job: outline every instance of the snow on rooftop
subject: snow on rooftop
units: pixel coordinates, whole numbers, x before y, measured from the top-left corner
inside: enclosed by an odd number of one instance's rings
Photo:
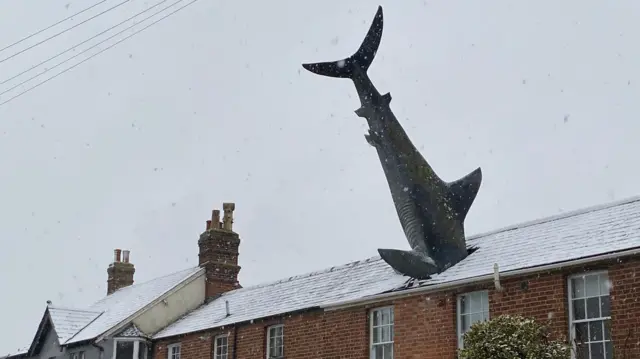
[[[494,263],[498,263],[501,272],[527,268],[562,262],[640,247],[640,196],[619,202],[589,208],[514,226],[488,233],[469,237],[467,245],[477,247],[476,251],[459,263],[430,279],[417,282],[416,286],[427,286],[492,274]],[[396,273],[378,256],[367,260],[262,285],[234,290],[199,308],[155,334],[153,338],[163,338],[232,324],[324,305],[334,304],[368,297],[395,289],[404,288],[408,278]],[[225,301],[229,302],[231,316],[226,316]]]
[[[201,267],[195,267],[177,272],[142,283],[122,288],[98,301],[86,309],[91,311],[103,313],[83,329],[66,341],[65,344],[75,343],[86,340],[94,339],[109,330],[152,302],[179,284],[201,271]]]
[[[468,245],[478,247],[477,251],[446,271],[429,279],[418,282],[418,286],[425,286],[493,274],[493,264],[498,262],[500,273],[504,272],[547,265],[627,250],[640,247],[640,196],[619,202],[589,208],[522,224],[491,232],[470,237],[467,241]]]
[[[60,307],[52,306],[48,306],[48,311],[56,333],[60,343],[63,343],[80,330],[89,324],[103,313],[99,311],[91,311]]]
[[[156,334],[153,338],[161,338],[266,317],[319,306],[321,305],[359,298],[363,296],[376,294],[393,289],[405,283],[407,278],[394,272],[385,262],[378,258],[372,258],[321,271],[293,277],[271,283],[238,289],[227,293],[206,305],[202,306]],[[225,301],[228,301],[231,315],[226,317]]]

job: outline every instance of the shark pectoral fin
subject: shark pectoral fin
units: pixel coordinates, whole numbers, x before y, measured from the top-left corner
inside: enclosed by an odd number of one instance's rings
[[[394,249],[377,249],[382,259],[397,272],[403,275],[418,279],[427,279],[433,274],[437,273],[438,269],[436,263],[427,255],[413,250],[409,251],[406,251]]]
[[[463,222],[469,210],[476,197],[482,181],[482,175],[481,168],[478,168],[464,177],[456,181],[448,183],[450,204],[451,203],[458,217]]]

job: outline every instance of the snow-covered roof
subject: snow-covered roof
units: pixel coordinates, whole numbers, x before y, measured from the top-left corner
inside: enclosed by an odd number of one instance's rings
[[[70,344],[93,339],[108,331],[151,303],[184,281],[202,271],[201,267],[194,267],[141,283],[122,288],[107,296],[90,306],[86,310],[103,313],[92,322],[70,338],[63,344]]]
[[[155,334],[153,338],[163,338],[301,310],[305,309],[361,299],[389,291],[419,286],[428,286],[493,274],[493,263],[498,263],[501,272],[505,272],[557,263],[640,247],[640,196],[619,202],[585,209],[514,226],[468,238],[468,245],[478,249],[462,261],[440,274],[429,279],[407,285],[408,278],[395,273],[387,264],[378,257],[272,283],[239,289],[224,294],[215,300],[202,306]],[[225,301],[229,303],[230,315],[227,317]]]
[[[494,263],[498,264],[501,273],[564,262],[632,249],[640,247],[640,196],[622,201],[584,209],[525,223],[470,237],[467,241],[468,245],[478,247],[477,251],[446,271],[429,279],[417,282],[418,287],[488,275],[492,274]]]
[[[156,334],[153,338],[160,338],[192,332],[295,311],[332,303],[359,298],[363,296],[376,294],[396,288],[406,282],[407,278],[396,273],[382,259],[376,258],[351,263],[321,271],[293,277],[271,283],[238,289],[225,293],[215,300],[197,309]],[[226,315],[225,301],[229,303],[230,316]]]
[[[63,343],[70,338],[80,330],[89,324],[99,316],[101,315],[101,312],[59,307],[48,305],[48,311],[54,328],[60,343]]]

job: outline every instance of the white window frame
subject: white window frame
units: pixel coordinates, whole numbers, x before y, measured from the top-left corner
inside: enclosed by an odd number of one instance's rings
[[[133,342],[134,344],[133,350],[132,359],[138,359],[140,347],[140,342],[146,342],[146,340],[142,338],[138,337],[118,337],[113,339],[113,348],[112,359],[116,359],[117,350],[117,346],[118,342]],[[143,358],[147,359],[148,350]],[[147,343],[147,348],[149,348],[149,343]],[[78,359],[77,357],[73,359]]]
[[[596,321],[608,321],[611,326],[611,316],[593,318],[578,320],[574,320],[574,311],[573,300],[577,298],[573,298],[573,280],[578,278],[597,275],[599,280],[598,287],[600,291],[602,289],[602,285],[600,282],[602,275],[606,276],[606,280],[610,281],[608,270],[600,270],[596,271],[590,271],[572,275],[567,277],[567,286],[568,309],[569,336],[572,348],[571,358],[576,358],[575,327],[576,324],[593,322]],[[606,342],[613,342],[611,336],[609,340],[605,340],[604,326],[603,329],[603,341],[593,341],[596,343],[603,343],[606,359]],[[593,296],[586,296],[586,283],[585,281],[585,291],[584,296],[576,299],[596,298]],[[609,311],[611,311],[611,295],[610,288],[607,288],[610,306]],[[598,294],[597,298],[603,297],[602,293]],[[591,357],[591,352],[589,349],[589,357]],[[591,336],[588,333],[587,336]]]
[[[214,346],[213,359],[228,359],[229,355],[229,350],[228,339],[229,335],[227,334],[222,334],[214,337]],[[225,348],[226,346],[226,353],[220,356],[218,354],[218,348],[219,346],[218,341],[219,339],[223,339],[225,340],[224,345]]]
[[[175,343],[167,346],[167,359],[180,359],[181,355],[181,343]],[[177,357],[174,358],[172,353],[174,348],[178,348]]]
[[[394,329],[395,323],[394,318],[395,318],[393,306],[385,306],[383,307],[372,308],[369,313],[369,325],[370,329],[369,348],[369,354],[370,358],[373,358],[374,351],[374,347],[379,346],[391,344],[391,354],[389,358],[386,357],[382,359],[393,359],[395,350],[394,345]],[[375,342],[374,333],[374,328],[388,327],[387,326],[391,328],[390,337],[390,341],[380,342]],[[374,317],[376,313],[380,313],[384,311],[389,311],[390,320],[390,324],[381,324],[374,327]]]
[[[274,325],[267,327],[266,338],[266,357],[267,359],[284,358],[284,325],[282,324],[276,324],[278,325]],[[283,356],[281,357],[271,357],[269,353],[270,353],[271,349],[270,345],[271,331],[277,329],[278,328],[282,328],[282,348]],[[275,339],[278,336],[274,336]]]
[[[486,309],[486,317],[485,321],[490,319],[489,293],[488,290],[480,290],[478,291],[468,292],[460,294],[457,297],[456,315],[457,323],[457,334],[458,348],[462,349],[464,345],[463,340],[464,333],[462,326],[462,316],[469,316],[475,314],[484,314]],[[481,295],[481,304],[480,302],[481,312],[476,312],[462,313],[462,299],[466,297],[469,298],[470,295],[478,293],[482,294]],[[486,298],[486,307],[484,302],[482,298]]]

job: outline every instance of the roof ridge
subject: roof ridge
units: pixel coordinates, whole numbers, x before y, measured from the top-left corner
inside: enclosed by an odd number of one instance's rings
[[[96,314],[102,313],[100,312],[102,311],[98,311],[86,309],[82,309],[69,307],[53,305],[48,305],[47,308],[50,309],[59,310],[63,310],[81,312]]]
[[[353,261],[340,265],[334,266],[320,270],[313,271],[269,282],[261,283],[246,287],[241,288],[231,291],[224,293],[225,294],[234,292],[239,291],[253,289],[262,288],[296,280],[307,278],[331,272],[339,271],[348,269],[354,267],[360,263],[366,263],[376,261],[381,259],[381,256],[374,256],[361,260]]]
[[[466,240],[473,240],[499,233],[536,225],[576,216],[589,213],[603,210],[608,208],[620,206],[635,202],[640,201],[640,195],[636,195],[620,200],[607,202],[580,208],[569,211],[559,214],[522,222],[475,234],[469,236]]]

